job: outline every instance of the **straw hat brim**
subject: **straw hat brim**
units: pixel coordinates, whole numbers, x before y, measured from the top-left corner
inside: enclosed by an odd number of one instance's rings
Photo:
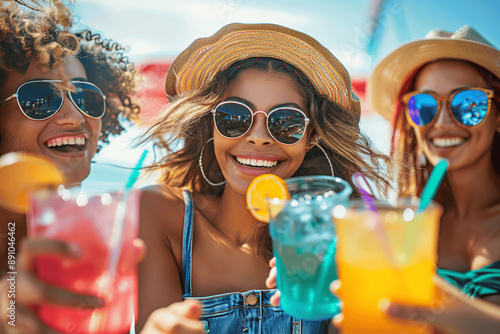
[[[491,72],[498,77],[500,77],[500,51],[492,46],[470,40],[461,39],[439,38],[434,38],[430,39],[424,39],[408,43],[396,49],[378,63],[372,73],[367,83],[367,94],[375,111],[391,122],[396,104],[403,85],[411,74],[417,69],[430,62],[441,59],[452,59],[468,61],[482,67]]]
[[[197,39],[185,50],[178,56],[170,66],[166,78],[165,87],[167,95],[174,96],[189,90],[199,88],[205,83],[211,80],[216,73],[226,68],[235,62],[254,57],[269,57],[282,60],[293,65],[304,73],[315,87],[319,93],[327,96],[343,108],[360,114],[360,103],[358,97],[353,93],[350,78],[348,72],[332,53],[310,36],[282,26],[271,24],[249,24],[233,23],[224,27],[210,37]]]

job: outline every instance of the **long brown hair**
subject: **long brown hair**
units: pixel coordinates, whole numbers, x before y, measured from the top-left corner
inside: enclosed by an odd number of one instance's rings
[[[369,140],[359,132],[359,116],[351,110],[344,110],[325,96],[321,96],[309,82],[308,78],[297,68],[281,60],[260,57],[247,59],[235,63],[215,75],[213,79],[198,90],[190,90],[179,96],[174,97],[163,113],[147,131],[144,141],[153,140],[158,148],[168,153],[151,168],[162,170],[162,182],[174,186],[189,187],[195,191],[210,195],[221,195],[225,186],[214,187],[204,181],[197,161],[204,146],[203,163],[204,172],[213,183],[223,181],[223,176],[216,160],[212,143],[206,144],[213,135],[212,115],[210,111],[218,104],[229,85],[243,71],[250,68],[266,71],[284,72],[296,81],[306,101],[314,130],[320,137],[320,144],[327,152],[332,162],[335,174],[350,183],[354,190],[353,197],[359,196],[358,188],[352,182],[352,175],[357,171],[363,172],[382,191],[389,184],[383,175],[385,163],[389,162],[389,157],[372,149]],[[329,175],[331,170],[321,150],[311,149],[294,175]],[[273,255],[267,224],[262,223],[255,226],[256,235],[255,239],[259,242],[260,257],[266,261]],[[180,141],[181,148],[177,149]]]

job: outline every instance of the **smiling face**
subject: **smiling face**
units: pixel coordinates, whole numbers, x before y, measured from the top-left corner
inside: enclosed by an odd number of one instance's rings
[[[450,170],[457,170],[474,164],[484,159],[491,159],[492,145],[495,133],[500,131],[500,114],[492,102],[490,113],[482,124],[474,127],[460,127],[450,114],[448,102],[441,103],[442,110],[438,111],[438,119],[430,126],[424,129],[416,128],[415,131],[419,146],[422,148],[428,160],[435,166],[440,157],[447,158],[450,163]],[[428,90],[445,97],[457,89],[469,86],[488,88],[487,84],[474,66],[466,62],[450,60],[442,60],[424,66],[415,79],[415,89]]]
[[[275,174],[283,178],[290,178],[300,166],[304,158],[309,140],[308,132],[304,135],[298,143],[291,145],[282,144],[273,139],[267,130],[266,117],[263,113],[256,113],[254,117],[253,125],[247,133],[241,137],[233,139],[224,137],[214,128],[214,145],[216,158],[226,180],[226,188],[230,187],[240,194],[245,194],[249,184],[256,176],[269,173]],[[297,83],[285,73],[252,69],[241,70],[237,78],[231,82],[221,101],[236,101],[244,103],[251,108],[253,112],[262,111],[266,114],[278,107],[286,106],[300,109],[308,116],[305,100],[301,94]],[[312,128],[309,124],[308,129]]]
[[[63,173],[68,184],[83,181],[89,174],[91,161],[96,151],[98,141],[101,131],[101,119],[92,119],[82,114],[65,93],[62,107],[54,116],[42,121],[29,119],[21,112],[15,98],[0,105],[0,155],[15,151],[24,152],[49,158],[58,166]],[[0,99],[4,99],[12,95],[22,83],[36,79],[50,79],[57,80],[61,78],[53,71],[44,72],[37,68],[36,63],[31,63],[26,73],[22,74],[12,71],[7,71],[7,77],[0,89]],[[80,61],[73,56],[68,56],[63,66],[66,75],[72,80],[86,80],[86,72]]]

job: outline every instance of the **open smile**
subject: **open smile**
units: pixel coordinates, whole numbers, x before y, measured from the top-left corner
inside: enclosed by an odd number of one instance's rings
[[[461,145],[468,139],[461,137],[436,137],[430,139],[431,143],[436,147],[441,148],[445,148],[456,147]]]
[[[75,136],[62,136],[53,138],[44,143],[50,149],[55,150],[59,152],[66,153],[75,153],[83,151],[85,149],[87,140],[84,135],[79,135]]]
[[[280,165],[281,161],[275,160],[265,160],[257,159],[245,158],[233,156],[234,160],[241,165],[248,167],[259,168],[271,168],[276,167],[279,163]]]

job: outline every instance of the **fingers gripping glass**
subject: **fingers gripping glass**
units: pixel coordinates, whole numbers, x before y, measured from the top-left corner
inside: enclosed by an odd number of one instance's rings
[[[255,113],[262,113],[266,115],[268,131],[272,138],[278,142],[287,145],[291,145],[300,141],[304,134],[309,121],[304,112],[299,109],[291,107],[280,107],[272,110],[267,114],[262,111],[253,112],[248,106],[240,102],[234,101],[228,101],[218,104],[212,111],[217,131],[223,136],[229,138],[238,138],[246,134],[252,126]]]
[[[23,83],[19,86],[15,94],[0,102],[2,104],[13,98],[16,98],[20,109],[27,118],[34,120],[44,120],[49,118],[56,114],[61,108],[63,104],[65,94],[58,94],[57,87],[53,84],[62,82],[59,80],[34,80]],[[70,81],[75,87],[75,92],[66,92],[72,102],[78,110],[88,117],[97,119],[103,116],[106,108],[105,101],[105,97],[101,90],[94,84],[86,81]]]
[[[455,91],[447,97],[441,97],[432,92],[421,90],[413,91],[402,96],[402,100],[405,106],[407,119],[413,127],[425,127],[437,120],[438,114],[442,109],[441,102],[447,102],[448,106],[447,110],[460,125],[468,127],[479,125],[486,119],[491,107],[491,100],[494,96],[494,92],[488,89],[473,87],[467,87]]]

